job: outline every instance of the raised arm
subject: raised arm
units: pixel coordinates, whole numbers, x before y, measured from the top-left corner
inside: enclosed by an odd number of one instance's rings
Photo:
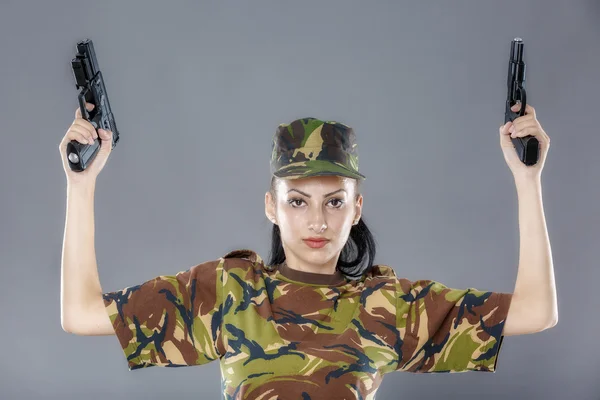
[[[82,117],[81,111],[78,106],[75,111],[75,118],[58,146],[67,180],[67,198],[66,217],[61,266],[61,327],[68,332],[85,335],[104,335],[115,334],[104,306],[97,268],[94,245],[94,224],[93,205],[96,179],[106,163],[111,152],[112,132],[96,128],[87,120]],[[94,159],[84,171],[78,172],[71,170],[67,155],[68,144],[73,141],[77,141],[82,144],[93,144],[98,140],[101,146]],[[90,111],[94,109],[94,104],[86,103],[86,108]]]
[[[67,332],[82,335],[115,335],[114,330],[105,309],[97,267],[94,243],[94,201],[95,183],[89,184],[69,184],[67,192],[67,204],[66,219],[62,253],[61,274],[61,327]]]

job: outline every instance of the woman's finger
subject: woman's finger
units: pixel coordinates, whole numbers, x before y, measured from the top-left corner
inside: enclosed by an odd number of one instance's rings
[[[73,139],[78,140],[83,139],[83,141],[87,144],[91,144],[95,141],[94,140],[93,136],[84,128],[79,126],[72,126],[69,131],[70,132],[69,137],[72,137]]]
[[[97,135],[96,129],[94,127],[90,122],[83,119],[78,119],[73,122],[73,126],[79,126],[88,131],[90,135],[95,138]]]
[[[89,111],[93,110],[95,107],[95,105],[91,103],[87,103],[86,101],[86,109]],[[82,118],[80,107],[77,107],[75,114],[75,118]]]

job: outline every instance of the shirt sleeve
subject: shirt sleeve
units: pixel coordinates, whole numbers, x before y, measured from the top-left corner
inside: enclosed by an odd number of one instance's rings
[[[220,332],[222,304],[222,260],[205,262],[173,275],[161,275],[139,285],[128,287],[117,291],[103,293],[104,305],[127,361],[129,371],[152,366],[177,367],[205,364],[220,357]]]
[[[473,371],[495,372],[500,348],[504,337],[502,333],[512,298],[512,293],[481,291],[473,288],[463,289],[453,289],[433,280],[420,280],[412,282],[405,279],[399,279],[399,292],[396,297],[397,303],[396,325],[401,339],[399,362],[396,370],[418,373],[447,372],[451,373]]]

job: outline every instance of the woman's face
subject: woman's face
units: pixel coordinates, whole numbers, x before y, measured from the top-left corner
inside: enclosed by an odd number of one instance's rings
[[[280,179],[276,188],[277,198],[275,204],[270,192],[266,192],[265,203],[265,209],[267,217],[279,226],[283,246],[288,258],[292,252],[295,259],[300,259],[303,264],[318,265],[333,263],[334,266],[342,249],[346,243],[353,223],[360,218],[362,207],[362,195],[355,201],[355,180],[338,176],[316,176],[299,179]],[[314,236],[324,238],[329,240],[325,246],[320,248],[312,248],[302,240]]]

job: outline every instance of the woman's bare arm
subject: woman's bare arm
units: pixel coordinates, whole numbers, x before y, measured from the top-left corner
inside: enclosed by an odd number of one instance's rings
[[[67,204],[65,228],[62,251],[61,274],[61,327],[67,332],[82,335],[111,335],[115,334],[109,318],[105,310],[97,266],[94,243],[94,203],[95,181],[93,183],[79,184],[69,184],[67,192]]]

